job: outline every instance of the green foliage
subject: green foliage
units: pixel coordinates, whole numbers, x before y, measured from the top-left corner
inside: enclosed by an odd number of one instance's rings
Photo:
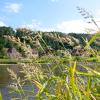
[[[0,100],[4,100],[2,98],[1,91],[0,94]]]
[[[32,33],[33,32],[29,29],[23,28],[20,28],[16,29],[16,37],[19,37],[21,40],[21,42],[25,42],[23,41],[29,42],[29,37]]]
[[[97,33],[93,35],[83,34],[76,34],[72,33],[68,35],[63,34],[59,32],[38,32],[34,33],[33,31],[26,29],[20,28],[16,30],[16,36],[12,37],[10,33],[5,31],[4,27],[4,31],[1,31],[3,35],[0,41],[0,49],[1,47],[0,55],[4,56],[5,54],[4,49],[8,47],[9,48],[15,46],[18,51],[25,57],[28,54],[24,55],[28,50],[29,52],[28,44],[32,49],[36,47],[38,51],[41,56],[37,58],[25,60],[26,59],[0,59],[1,63],[19,64],[23,66],[20,72],[24,77],[20,77],[12,71],[8,70],[14,83],[15,87],[11,87],[14,91],[11,93],[15,92],[19,94],[20,94],[20,100],[26,99],[30,97],[30,93],[36,100],[93,100],[99,100],[100,96],[100,67],[99,69],[100,63],[100,52],[97,52],[99,51],[93,49],[93,47],[98,48],[99,46],[100,45],[96,45],[95,41],[99,41],[99,37],[100,35]],[[84,47],[84,51],[82,56],[72,56],[70,52],[70,50],[72,50],[77,46],[79,45],[80,43],[83,49]],[[31,86],[33,90],[24,90],[22,86],[27,85],[27,84]],[[9,33],[9,36],[5,38],[4,35],[8,35]],[[38,89],[37,93],[34,88],[38,88]],[[25,95],[26,92],[29,95]],[[79,40],[78,44],[77,40]],[[66,50],[69,49],[69,51]]]
[[[67,34],[71,36],[72,36],[79,40],[81,42],[79,43],[83,45],[83,47],[86,45],[83,39],[83,38],[86,39],[90,40],[92,36],[91,34],[85,34],[77,33],[79,34],[72,33]]]
[[[23,55],[24,56],[25,56],[25,52],[27,52],[29,48],[30,49],[39,48],[41,49],[37,49],[39,53],[39,55],[49,53],[46,51],[50,51],[51,49],[55,51],[60,50],[65,50],[70,51],[70,53],[72,52],[74,48],[80,47],[80,49],[81,49],[87,44],[83,41],[87,39],[90,43],[88,43],[92,46],[90,47],[93,48],[97,50],[100,50],[100,44],[99,42],[100,38],[96,39],[98,40],[92,39],[90,42],[90,40],[93,35],[87,34],[79,34],[71,33],[67,35],[67,34],[59,32],[43,32],[39,31],[38,33],[38,31],[36,32],[29,29],[24,28],[20,28],[16,29],[16,33],[11,27],[0,27],[1,36],[0,39],[0,44],[1,52],[3,48],[13,48],[13,47],[17,49],[17,51]],[[95,40],[95,42],[91,42],[94,40]]]
[[[95,99],[99,100],[99,96],[100,82],[99,77],[100,79],[100,72],[95,70],[95,68],[97,65],[94,66],[94,68],[89,68],[88,66],[84,66],[80,61],[77,62],[73,60],[73,57],[71,58],[62,57],[52,56],[53,57],[48,56],[40,57],[42,58],[34,59],[32,63],[33,64],[23,64],[25,65],[21,67],[24,69],[20,72],[23,73],[24,73],[25,80],[27,80],[29,83],[31,87],[33,83],[38,89],[38,93],[37,91],[36,95],[33,94],[36,100],[41,100],[45,99],[56,100],[88,100]],[[30,94],[35,92],[34,87],[33,89],[28,91],[23,89],[22,90],[23,84],[26,81],[20,79],[20,84],[18,80],[19,80],[18,76],[17,77],[18,79],[14,79],[14,76],[11,71],[12,77],[12,79],[15,81],[16,80],[16,84],[21,87],[17,88],[12,88],[15,92],[23,96],[23,92],[26,93]],[[24,98],[22,97],[18,99],[23,99],[28,97],[24,96]],[[78,71],[77,67],[80,66],[81,63],[81,67],[80,68]],[[83,70],[79,70],[82,68],[86,69],[85,70],[83,73]],[[92,61],[89,63],[93,63]],[[82,63],[84,61],[83,59]],[[27,96],[30,97],[30,95]],[[97,68],[98,70],[98,67]]]
[[[7,41],[3,38],[1,38],[0,41],[0,49],[4,48],[4,47],[6,43],[5,41]]]
[[[15,35],[15,31],[10,27],[0,27],[0,37],[2,37],[4,35],[11,35],[9,36]]]

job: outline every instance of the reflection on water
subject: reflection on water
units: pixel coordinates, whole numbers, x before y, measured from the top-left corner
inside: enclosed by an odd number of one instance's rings
[[[0,64],[0,85],[4,85],[9,83],[10,79],[10,76],[8,71],[7,70],[8,68],[12,70],[13,70],[17,75],[20,69],[21,69],[21,65],[13,64]]]
[[[12,90],[8,88],[10,87],[4,86],[6,87],[1,87],[0,89],[3,99],[4,100],[15,100],[15,98],[20,98],[16,100],[34,100],[34,96],[35,96],[38,90],[34,85],[34,90],[31,85],[26,85],[24,86],[23,87],[24,92],[22,93],[21,94],[14,91],[10,91]],[[35,91],[35,92],[34,93],[34,91]]]
[[[17,74],[19,74],[19,72],[22,66],[20,65],[15,64],[11,65],[6,65],[2,64],[4,65],[0,65],[0,91],[3,97],[3,100],[13,100],[13,98],[20,98],[24,97],[28,99],[26,100],[34,100],[34,97],[33,96],[37,93],[38,89],[37,89],[35,85],[34,87],[34,84],[29,85],[31,84],[27,84],[22,87],[24,91],[21,95],[18,93],[14,91],[12,91],[12,89],[8,86],[11,86],[9,85],[13,83],[13,82],[10,77],[9,72],[8,73],[7,68],[11,69],[12,70]],[[27,96],[28,94],[28,98]]]
[[[20,69],[21,71],[22,66],[17,64],[10,64],[12,65],[8,64],[9,65],[5,64],[7,65],[2,64],[4,65],[0,65],[0,91],[3,97],[3,100],[15,100],[10,98],[21,98],[22,95],[24,97],[28,99],[25,100],[34,100],[34,96],[38,91],[38,90],[34,84],[29,84],[29,83],[24,85],[22,88],[23,88],[24,92],[24,94],[23,92],[20,96],[20,94],[15,92],[14,90],[13,93],[9,87],[9,85],[13,83],[11,79],[10,80],[10,76],[7,70],[7,68],[11,69],[17,74],[19,74]],[[81,67],[82,66],[84,65],[87,66],[96,70],[98,69],[98,72],[100,72],[100,63],[86,63],[82,62],[78,64],[77,65],[77,70],[85,71],[87,70]],[[20,99],[18,100],[22,100],[24,99]],[[28,94],[28,97],[27,96]]]
[[[3,100],[11,100],[11,98],[9,94],[9,90],[10,90],[8,87],[11,82],[10,76],[8,70],[7,72],[7,68],[14,70],[17,68],[14,68],[19,66],[17,66],[13,64],[14,65],[6,64],[1,64],[0,67],[0,90],[3,97]],[[16,70],[16,72],[17,72],[17,71]]]

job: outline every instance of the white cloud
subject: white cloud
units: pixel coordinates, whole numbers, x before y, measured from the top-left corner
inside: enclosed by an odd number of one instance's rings
[[[8,26],[2,21],[0,21],[0,26]]]
[[[23,28],[28,28],[33,30],[37,30],[40,29],[40,22],[39,22],[36,20],[31,20],[33,21],[29,24],[26,24],[26,23],[20,26]]]
[[[96,10],[95,16],[98,17],[100,17],[100,9]]]
[[[99,9],[96,9],[94,10],[95,14],[94,12],[94,17],[100,18],[100,7]]]
[[[20,26],[20,27],[25,28],[26,28],[38,31],[47,31],[47,32],[51,31],[55,31],[55,28],[45,26],[38,21],[36,20],[31,20],[33,21],[29,24],[26,24],[26,23]]]
[[[6,11],[13,12],[13,13],[17,13],[21,10],[22,4],[14,3],[6,3],[5,6]]]
[[[88,33],[86,32],[95,33],[93,32],[98,31],[97,27],[92,23],[88,24],[90,23],[87,23],[84,21],[80,19],[78,20],[74,20],[64,21],[55,25],[56,26],[46,26],[42,24],[38,21],[36,20],[31,20],[33,21],[29,24],[24,24],[20,26],[23,28],[28,28],[33,30],[48,31],[48,32],[51,31],[58,31],[66,33],[72,33],[70,32],[81,33]],[[99,27],[100,25],[100,23],[98,22],[97,23]],[[100,19],[96,19],[96,21],[98,20]]]
[[[58,24],[57,25],[57,30],[63,32],[68,33],[72,32],[81,33],[85,33],[89,30],[86,29],[89,29],[93,32],[98,29],[97,28],[93,23],[89,23],[91,24],[85,22],[82,20],[71,20],[69,21],[64,21]],[[97,24],[100,25],[100,23]],[[93,30],[92,31],[92,29],[93,29]]]

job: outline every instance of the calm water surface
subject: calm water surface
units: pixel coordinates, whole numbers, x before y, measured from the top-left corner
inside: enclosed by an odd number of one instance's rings
[[[29,83],[25,84],[22,88],[24,89],[22,90],[26,90],[20,95],[21,94],[14,92],[16,91],[12,91],[11,87],[10,89],[11,84],[14,88],[16,86],[12,84],[15,82],[12,81],[9,74],[7,70],[7,68],[11,69],[18,74],[19,74],[19,71],[21,67],[20,65],[13,64],[11,65],[6,65],[4,64],[0,65],[0,91],[2,95],[3,99],[4,100],[14,100],[14,98],[21,98],[16,100],[21,100],[22,97],[22,100],[23,100],[24,97],[26,98],[24,100],[34,100],[34,96],[37,92],[38,90],[34,84],[32,84],[30,85]]]
[[[24,93],[23,92],[20,96],[20,94],[10,90],[12,90],[10,87],[11,84],[13,84],[13,82],[10,78],[10,76],[7,70],[7,68],[11,69],[17,74],[19,74],[20,70],[22,66],[17,64],[10,64],[12,65],[8,64],[9,65],[5,64],[6,65],[3,64],[1,65],[0,66],[0,91],[3,97],[3,100],[14,100],[14,98],[19,98],[21,98],[19,99],[16,100],[21,100],[24,98],[21,99],[22,98],[20,97],[24,97],[27,99],[24,99],[25,100],[34,100],[34,97],[38,91],[38,90],[34,84],[29,84],[29,83],[24,85],[23,88],[25,90]],[[96,70],[98,69],[98,72],[100,72],[100,63],[87,63],[81,62],[78,66],[77,64],[77,69],[83,71],[84,71],[86,70],[81,67],[83,65],[88,66]],[[15,87],[14,84],[13,87]]]

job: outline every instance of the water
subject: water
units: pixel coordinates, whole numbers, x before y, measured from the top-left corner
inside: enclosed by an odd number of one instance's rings
[[[10,64],[12,65],[8,64],[3,64],[1,65],[0,66],[0,91],[2,95],[3,99],[4,100],[14,100],[14,98],[21,98],[18,100],[24,100],[22,99],[27,100],[34,100],[34,97],[38,91],[38,90],[34,84],[27,83],[22,87],[24,91],[21,93],[21,96],[20,93],[13,91],[12,90],[10,87],[10,84],[11,86],[14,82],[11,80],[8,70],[7,72],[7,68],[8,68],[12,70],[17,74],[19,74],[19,72],[22,66],[17,64]],[[15,88],[14,84],[13,87]]]
[[[18,100],[35,100],[34,97],[38,91],[38,90],[34,84],[27,83],[22,87],[24,91],[24,93],[21,93],[21,96],[18,92],[12,91],[14,92],[10,91],[13,89],[10,88],[10,84],[13,84],[13,82],[10,77],[9,72],[8,74],[7,68],[12,69],[15,73],[19,75],[20,70],[22,66],[17,64],[10,64],[12,65],[8,64],[9,65],[5,64],[1,64],[3,65],[0,64],[0,89],[1,95],[2,93],[3,100],[14,100],[14,98],[21,98]],[[82,62],[77,65],[77,69],[82,71],[86,71],[87,70],[81,67],[82,65],[89,66],[89,67],[94,69],[97,70],[97,68],[99,73],[100,71],[100,63],[96,63],[92,62],[93,63],[89,62],[91,63],[86,63],[86,64],[83,62]],[[14,84],[13,86],[15,87]],[[26,97],[24,98],[21,97]]]

